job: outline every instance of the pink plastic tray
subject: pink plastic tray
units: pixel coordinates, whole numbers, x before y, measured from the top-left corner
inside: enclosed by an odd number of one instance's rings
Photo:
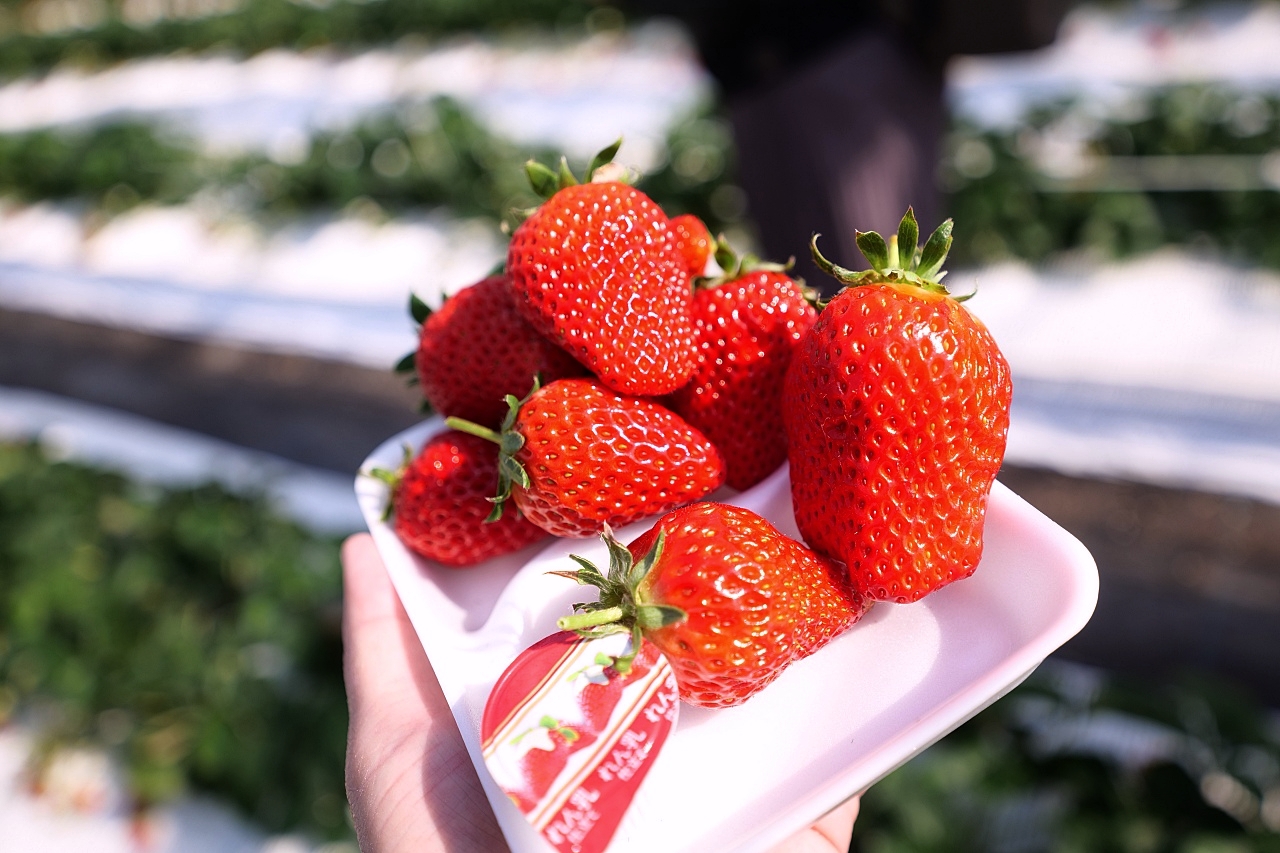
[[[912,605],[877,605],[859,625],[813,656],[790,667],[775,683],[739,708],[712,711],[683,705],[676,727],[618,831],[610,850],[763,851],[809,824],[853,794],[862,791],[1017,685],[1051,653],[1085,626],[1096,604],[1099,575],[1085,546],[998,482],[990,498],[983,559],[975,575]],[[381,519],[387,488],[373,478],[359,477],[355,486],[362,510],[399,594],[433,666],[513,851],[551,851],[490,779],[479,753],[479,723],[490,687],[518,652],[556,630],[555,621],[583,596],[581,587],[546,572],[573,567],[569,553],[607,565],[605,547],[597,540],[552,540],[468,570],[449,569],[411,554]],[[786,467],[759,485],[743,493],[717,492],[715,499],[752,508],[795,537]],[[415,448],[444,425],[434,418],[386,441],[366,461],[365,468],[398,466],[406,442]],[[625,543],[648,527],[642,522],[617,532]]]

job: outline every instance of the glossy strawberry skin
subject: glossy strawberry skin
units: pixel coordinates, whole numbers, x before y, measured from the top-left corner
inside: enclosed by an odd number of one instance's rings
[[[528,473],[530,486],[512,486],[512,498],[522,515],[548,532],[564,537],[585,537],[599,534],[606,524],[617,527],[700,498],[723,484],[724,470],[720,455],[710,441],[675,414],[654,402],[620,395],[589,379],[564,379],[537,390],[521,407],[513,428],[525,441],[513,457]]]
[[[782,390],[791,355],[801,337],[812,326],[818,315],[796,283],[782,272],[758,271],[696,292],[692,312],[699,357],[691,381],[666,399],[668,405],[711,439],[725,459],[727,484],[736,489],[745,489],[757,484],[786,461],[786,439],[782,419]]]
[[[423,395],[434,410],[444,416],[457,416],[492,428],[500,424],[508,409],[504,398],[509,394],[520,398],[529,392],[537,375],[545,383],[564,377],[585,375],[586,371],[574,358],[539,334],[517,310],[508,277],[501,275],[488,277],[454,294],[423,323],[414,362]]]
[[[683,214],[670,218],[670,226],[674,249],[683,261],[691,277],[697,277],[703,275],[714,249],[714,242],[705,224],[694,214]]]
[[[404,472],[393,494],[394,529],[402,541],[414,552],[448,566],[466,567],[516,550],[546,537],[546,532],[514,513],[505,514],[496,523],[484,521],[493,508],[491,500],[498,483],[498,447],[491,442],[454,430],[447,430],[428,441]]]
[[[786,382],[782,406],[788,438],[793,503],[797,525],[806,542],[817,551],[848,565],[851,581],[870,599],[913,602],[939,587],[972,574],[980,559],[987,498],[1004,455],[1012,385],[1007,363],[984,325],[952,298],[903,284],[877,283],[846,288],[829,303],[796,352]]]
[[[671,392],[688,380],[694,360],[690,278],[685,262],[675,248],[667,217],[651,199],[625,183],[605,182],[569,186],[555,193],[515,230],[509,247],[508,268],[519,308],[538,331],[574,356],[606,385],[618,392],[638,396],[655,396]]]
[[[626,547],[637,562],[652,548],[660,531],[666,532],[662,553],[636,591],[636,603],[670,605],[685,611],[687,618],[667,627],[645,631],[645,636],[665,654],[674,669],[682,701],[708,708],[738,705],[775,680],[788,665],[811,654],[856,623],[867,609],[864,599],[849,587],[843,568],[782,533],[757,513],[734,506],[705,502],[674,510],[661,518],[654,527]]]

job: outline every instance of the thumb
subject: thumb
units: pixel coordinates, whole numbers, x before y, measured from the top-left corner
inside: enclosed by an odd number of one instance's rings
[[[441,713],[450,719],[447,705],[433,671],[402,605],[371,536],[358,533],[343,544],[344,590],[343,623],[344,671],[352,722],[375,714],[381,724],[415,724]]]

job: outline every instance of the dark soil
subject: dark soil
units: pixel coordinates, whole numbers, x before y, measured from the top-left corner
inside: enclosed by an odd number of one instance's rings
[[[1185,671],[1207,672],[1241,683],[1270,705],[1280,707],[1280,506],[1240,498],[1126,482],[1076,478],[1042,470],[1007,467],[1000,476],[1003,482],[1086,544],[1098,564],[1101,581],[1098,609],[1087,628],[1061,651],[1062,657],[1153,677],[1173,676]]]

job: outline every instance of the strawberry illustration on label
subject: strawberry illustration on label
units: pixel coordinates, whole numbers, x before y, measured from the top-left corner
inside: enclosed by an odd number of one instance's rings
[[[623,632],[590,639],[559,631],[522,652],[497,681],[486,704],[481,729],[483,756],[496,782],[540,833],[563,853],[598,853],[605,850],[675,722],[678,705],[676,681],[670,666],[654,645],[645,640],[633,653],[632,636]]]
[[[581,685],[578,697],[585,730],[594,733],[602,732],[606,727],[626,685],[648,673],[650,667],[649,663],[638,658],[632,661],[630,671],[624,675],[615,668],[616,659],[599,652],[593,665],[579,673]],[[656,647],[650,652],[656,655]]]

